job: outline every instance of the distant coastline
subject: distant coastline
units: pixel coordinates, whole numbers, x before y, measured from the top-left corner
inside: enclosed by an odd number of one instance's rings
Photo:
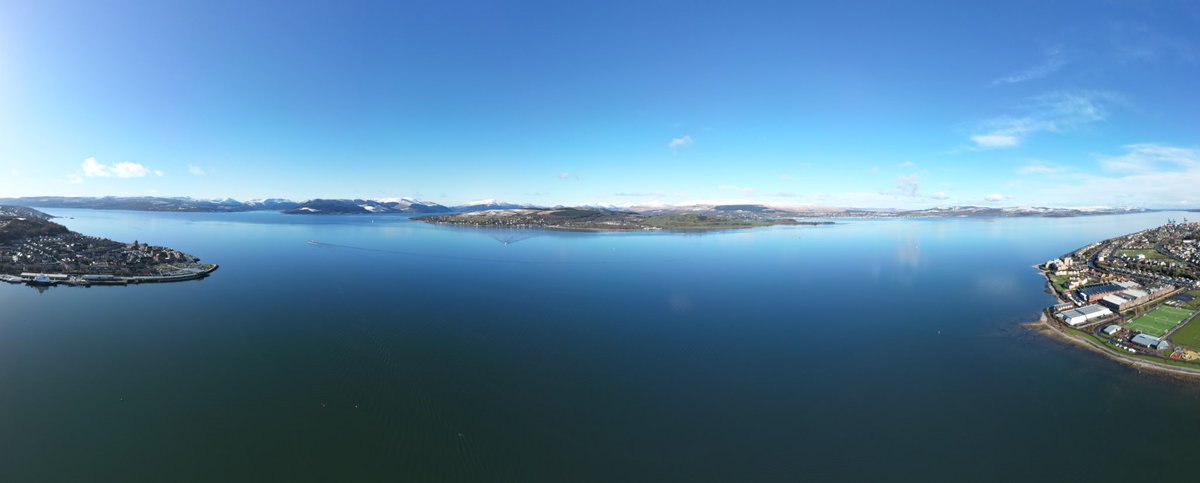
[[[1071,217],[1152,212],[1157,210],[1137,208],[1090,208],[955,206],[914,209],[889,209],[819,206],[779,206],[763,204],[707,204],[628,206],[594,205],[555,206],[515,203],[493,200],[481,200],[458,205],[448,205],[406,197],[374,199],[315,199],[297,201],[281,198],[270,198],[242,201],[231,199],[199,199],[186,197],[80,197],[43,196],[35,197],[0,198],[0,204],[36,208],[58,208],[168,212],[201,212],[228,213],[262,211],[273,211],[296,215],[395,214],[450,214],[500,210],[595,209],[636,213],[646,215],[744,212],[762,214],[772,214],[795,219],[860,218],[950,218]]]
[[[717,231],[781,225],[832,225],[832,221],[799,221],[774,213],[749,212],[745,211],[657,214],[643,214],[634,212],[597,209],[564,208],[560,209],[537,209],[491,210],[479,212],[420,216],[411,219],[432,224],[481,228],[510,229],[532,229],[570,231],[620,232],[641,231]]]

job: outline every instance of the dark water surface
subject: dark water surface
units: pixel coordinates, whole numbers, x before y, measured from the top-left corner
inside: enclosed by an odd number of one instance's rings
[[[1200,421],[1200,391],[1195,384],[1147,375],[1028,333],[1019,326],[1051,301],[1032,265],[1096,240],[1156,225],[1179,215],[1156,214],[1058,219],[940,220],[849,220],[837,226],[774,228],[700,235],[508,233],[431,226],[397,217],[291,217],[274,213],[164,214],[48,209],[82,233],[176,247],[222,266],[212,277],[198,282],[124,287],[54,288],[42,293],[24,286],[0,285],[0,481],[743,481],[982,480],[1141,481],[1172,476],[1194,478]]]

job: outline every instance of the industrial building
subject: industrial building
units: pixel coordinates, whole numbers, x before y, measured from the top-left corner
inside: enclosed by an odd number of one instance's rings
[[[1095,303],[1107,296],[1118,293],[1132,287],[1126,287],[1119,283],[1102,283],[1080,287],[1077,291],[1081,299],[1085,300],[1089,303]]]
[[[1167,341],[1145,334],[1138,334],[1129,340],[1132,343],[1147,348],[1164,350],[1169,348],[1169,344]]]
[[[1139,288],[1129,288],[1117,293],[1106,296],[1097,301],[1102,305],[1116,311],[1120,312],[1147,302],[1153,299],[1155,295],[1175,289],[1171,286],[1155,286],[1147,291]]]
[[[1114,314],[1107,308],[1096,305],[1088,305],[1079,308],[1065,311],[1058,313],[1057,316],[1066,323],[1071,326],[1076,326]]]
[[[1107,335],[1113,335],[1121,330],[1121,327],[1115,324],[1106,326],[1102,330],[1102,332]]]

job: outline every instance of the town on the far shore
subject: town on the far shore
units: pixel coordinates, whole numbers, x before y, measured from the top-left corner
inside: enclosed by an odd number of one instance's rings
[[[1060,303],[1045,311],[1046,326],[1061,334],[1116,356],[1169,366],[1200,375],[1200,276],[1200,223],[1189,223],[1185,220],[1169,220],[1162,226],[1091,244],[1038,266]]]

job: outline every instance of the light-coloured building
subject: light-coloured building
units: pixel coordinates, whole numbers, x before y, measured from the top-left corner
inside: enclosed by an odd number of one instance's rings
[[[1129,340],[1132,343],[1144,347],[1154,349],[1168,349],[1170,344],[1166,341],[1146,334],[1138,334]]]
[[[1107,308],[1096,305],[1089,305],[1078,308],[1064,311],[1057,314],[1058,317],[1070,326],[1076,326],[1114,314]]]
[[[1112,310],[1119,311],[1130,305],[1131,300],[1121,296],[1120,294],[1112,294],[1114,295],[1109,295],[1099,300],[1099,303]]]

